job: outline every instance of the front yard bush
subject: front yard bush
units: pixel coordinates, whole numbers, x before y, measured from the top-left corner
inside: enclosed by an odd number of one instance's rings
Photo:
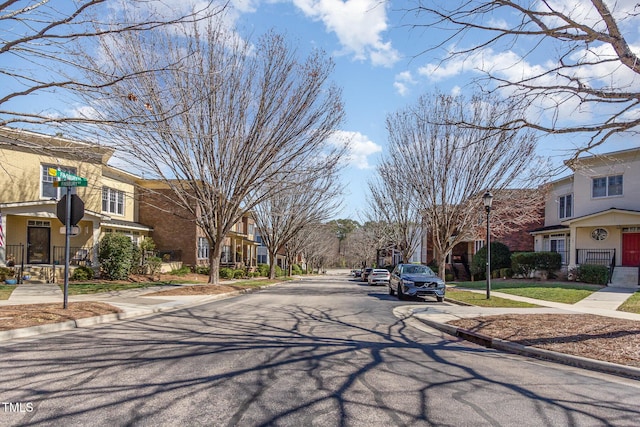
[[[493,242],[490,244],[491,252],[491,262],[490,267],[492,272],[498,270],[511,267],[511,252],[505,244],[498,242]],[[486,274],[487,252],[486,244],[484,247],[477,251],[473,258],[471,268],[471,273],[475,275],[480,275],[483,279]]]
[[[245,277],[245,271],[240,269],[238,269],[233,271],[233,278],[236,279],[240,279],[244,277]]]
[[[577,270],[577,280],[586,283],[590,283],[602,285],[607,285],[608,282],[609,270],[607,266],[599,265],[591,265],[585,264],[579,266]]]
[[[232,279],[234,276],[234,270],[230,268],[224,267],[223,267],[219,269],[219,277],[223,279]]]
[[[209,276],[210,274],[210,267],[208,266],[202,265],[198,265],[194,267],[194,271],[196,274],[200,274]]]
[[[94,275],[95,273],[93,269],[89,267],[85,266],[80,266],[76,268],[75,268],[70,278],[70,280],[78,281],[85,280],[90,280],[94,279]]]
[[[150,274],[153,275],[159,274],[161,269],[162,263],[163,262],[161,258],[156,256],[151,256],[153,257],[149,257],[146,261],[146,265]]]
[[[127,279],[132,267],[133,253],[133,249],[134,245],[129,237],[120,233],[107,233],[100,241],[98,251],[98,257],[102,274],[107,278],[111,280],[122,280]]]
[[[260,276],[264,277],[268,277],[269,275],[269,265],[267,264],[258,264],[257,270]]]
[[[524,276],[526,278],[530,277],[534,271],[539,270],[548,273],[559,270],[561,267],[561,254],[556,252],[523,252],[519,253],[514,253],[511,258],[513,274]]]

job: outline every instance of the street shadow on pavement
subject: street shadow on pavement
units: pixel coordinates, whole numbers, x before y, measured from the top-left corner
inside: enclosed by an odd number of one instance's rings
[[[523,374],[516,384],[510,374],[518,370],[523,361],[447,336],[442,340],[438,333],[426,334],[411,327],[402,319],[391,318],[389,305],[380,304],[380,312],[340,310],[298,303],[278,305],[267,299],[260,303],[211,304],[42,339],[35,343],[27,341],[6,346],[1,363],[3,378],[0,395],[5,402],[33,402],[33,411],[10,418],[4,414],[0,424],[41,425],[225,425],[229,426],[310,425],[462,425],[473,419],[477,425],[512,425],[530,413],[559,425],[609,425],[611,418],[625,424],[640,419],[640,406],[625,404],[632,396],[602,396],[595,406],[592,398],[565,389],[561,377],[556,384],[541,384],[535,376]],[[483,359],[482,370],[468,366],[471,357]],[[287,295],[296,296],[296,288],[286,290]]]

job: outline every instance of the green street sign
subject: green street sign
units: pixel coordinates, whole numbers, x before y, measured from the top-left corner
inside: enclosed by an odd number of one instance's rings
[[[88,182],[86,178],[79,178],[79,180],[54,181],[53,186],[55,187],[86,187],[88,186]]]
[[[87,187],[87,179],[65,171],[53,168],[49,168],[47,173],[51,176],[55,176],[59,179],[53,183],[54,187]]]

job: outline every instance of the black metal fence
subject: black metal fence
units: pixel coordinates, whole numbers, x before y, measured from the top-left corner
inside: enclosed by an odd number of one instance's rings
[[[616,264],[616,249],[576,249],[576,259],[578,265],[602,265],[608,267],[608,282],[610,283],[613,276],[613,272]]]
[[[69,247],[69,264],[75,266],[90,266],[92,263],[93,248],[89,246],[83,247]],[[53,265],[64,265],[65,261],[65,246],[53,246]]]
[[[576,256],[577,264],[582,265],[580,264],[599,265],[610,266],[615,265],[615,249],[577,249]]]

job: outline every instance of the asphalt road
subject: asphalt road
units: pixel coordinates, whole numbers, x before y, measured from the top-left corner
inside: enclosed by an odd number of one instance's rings
[[[394,426],[437,425],[462,426],[572,426],[638,425],[640,418],[640,382],[489,350],[394,317],[393,308],[407,304],[387,295],[385,287],[372,288],[343,277],[322,277],[276,286],[262,291],[175,312],[37,338],[0,343],[0,425],[124,426],[129,425],[162,426]]]

